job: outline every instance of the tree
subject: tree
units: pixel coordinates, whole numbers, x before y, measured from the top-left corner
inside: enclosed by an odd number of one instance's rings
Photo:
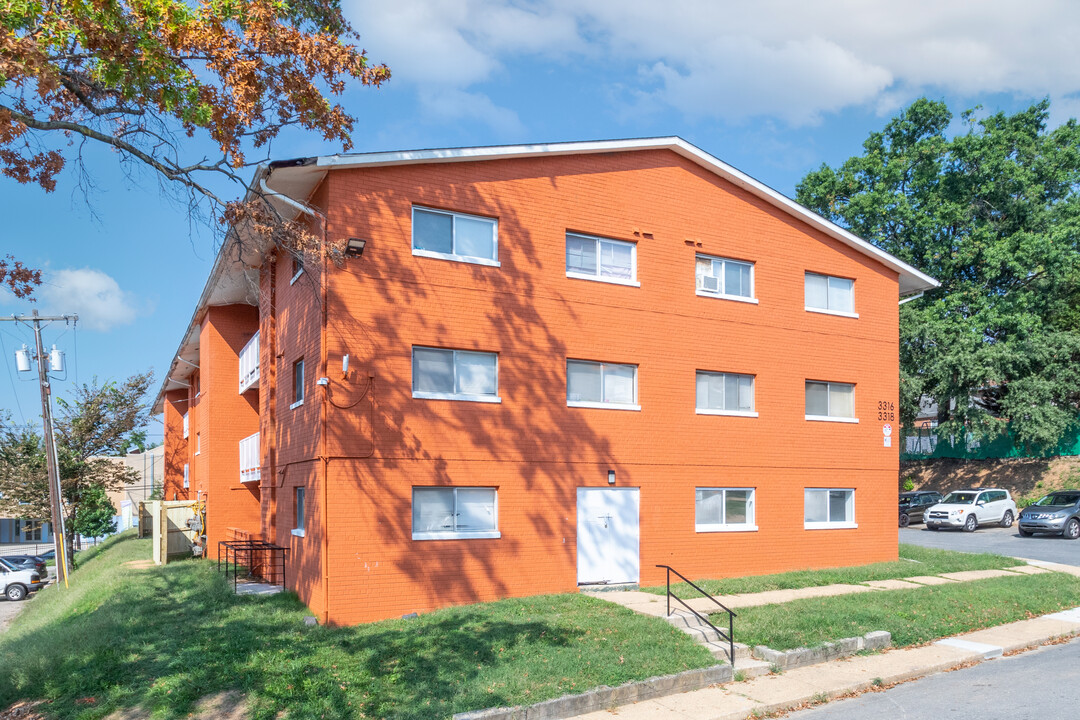
[[[808,174],[797,187],[798,201],[939,280],[942,286],[903,306],[900,312],[901,420],[911,428],[922,396],[938,401],[939,434],[983,438],[1011,429],[1020,442],[1032,449],[1050,449],[1077,420],[1080,409],[1080,202],[1080,128],[1074,120],[1048,131],[1049,102],[1043,101],[1013,115],[998,113],[979,118],[974,110],[961,116],[964,130],[950,137],[952,115],[944,103],[920,99],[865,141],[862,153],[834,169],[826,166]]]
[[[83,492],[73,517],[69,532],[86,537],[99,537],[111,534],[116,531],[116,520],[117,510],[104,490],[98,486],[90,486]]]
[[[149,373],[135,374],[122,383],[93,381],[76,387],[72,401],[57,398],[59,412],[54,424],[62,494],[62,509],[68,531],[66,541],[68,558],[73,558],[74,535],[81,527],[100,528],[99,521],[103,509],[100,497],[138,479],[138,473],[106,457],[124,455],[132,440],[147,423],[149,408],[143,399],[154,377]],[[44,444],[40,434],[31,428],[12,428],[8,425],[0,437],[0,515],[12,514],[16,517],[33,518],[51,518]]]
[[[212,214],[269,212],[269,206],[243,211],[216,189],[220,179],[243,189],[249,152],[266,148],[287,127],[313,132],[349,150],[354,119],[327,96],[342,94],[349,79],[366,86],[378,86],[391,76],[386,65],[369,65],[365,52],[350,43],[359,37],[342,16],[339,0],[126,0],[88,3],[75,0],[0,0],[0,172],[22,183],[35,183],[49,192],[56,188],[56,176],[71,158],[85,174],[82,151],[90,143],[115,149],[121,161],[150,169],[165,185],[180,189],[194,208],[208,203]],[[189,141],[197,134],[217,147],[212,158],[197,148],[209,145]]]
[[[26,267],[23,263],[11,255],[0,257],[0,285],[6,285],[11,292],[19,299],[32,299],[33,288],[41,284],[41,271]]]

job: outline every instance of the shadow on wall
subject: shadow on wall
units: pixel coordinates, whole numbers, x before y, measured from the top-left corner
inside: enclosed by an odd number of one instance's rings
[[[588,331],[589,311],[581,311],[551,285],[538,287],[539,272],[561,278],[564,267],[541,267],[542,253],[511,196],[490,197],[472,183],[459,186],[417,187],[413,197],[394,193],[366,195],[363,213],[350,203],[338,203],[340,217],[332,217],[330,227],[344,234],[375,238],[362,258],[349,261],[335,273],[328,302],[329,390],[333,402],[328,421],[330,455],[361,459],[338,461],[336,476],[354,484],[353,492],[376,511],[376,532],[386,560],[412,581],[418,606],[426,607],[536,591],[538,581],[524,578],[521,563],[536,563],[535,571],[548,573],[543,586],[574,587],[576,487],[606,484],[606,473],[595,471],[595,464],[618,470],[607,431],[591,422],[606,412],[566,408],[565,336]],[[422,549],[412,538],[412,485],[498,486],[500,539],[426,543]],[[410,203],[464,209],[498,218],[500,268],[411,257]],[[424,345],[499,353],[498,388],[501,404],[412,399],[411,346]],[[340,378],[341,355],[350,354],[350,379]],[[371,227],[369,218],[394,218],[396,225]],[[349,556],[364,553],[364,542],[357,542]]]

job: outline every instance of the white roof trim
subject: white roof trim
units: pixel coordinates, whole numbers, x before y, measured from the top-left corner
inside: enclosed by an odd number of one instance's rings
[[[482,147],[452,148],[323,156],[316,159],[319,168],[336,169],[429,163],[474,161],[534,157],[546,155],[568,155],[658,149],[671,150],[796,217],[833,238],[873,258],[902,275],[909,275],[909,294],[937,287],[941,284],[931,277],[822,217],[766,185],[678,137],[654,138]],[[277,172],[288,172],[287,167]]]

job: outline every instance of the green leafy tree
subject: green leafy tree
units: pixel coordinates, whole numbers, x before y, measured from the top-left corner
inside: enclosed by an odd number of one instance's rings
[[[68,559],[73,558],[74,535],[83,523],[96,528],[96,513],[101,512],[100,496],[138,480],[138,472],[106,458],[123,455],[147,423],[149,409],[144,399],[154,376],[150,372],[133,375],[122,383],[93,381],[76,387],[71,400],[57,398],[58,410],[54,425],[61,482],[63,511],[68,532],[66,539]],[[41,435],[34,428],[13,428],[9,424],[0,436],[0,515],[29,518],[51,518],[45,450]],[[109,518],[116,514],[112,508]]]
[[[945,104],[921,98],[864,141],[863,153],[834,168],[824,166],[806,176],[796,189],[799,202],[938,279],[942,286],[903,306],[900,313],[901,420],[911,427],[922,396],[932,397],[939,405],[940,434],[986,438],[1010,429],[1029,448],[1051,448],[1076,421],[1080,410],[1080,179],[1080,128],[1074,120],[1048,130],[1048,100],[1013,115],[962,113],[962,131],[952,134],[954,117]]]
[[[100,486],[93,485],[84,490],[75,511],[69,532],[86,537],[98,537],[111,534],[116,531],[116,520],[117,510],[106,493]]]

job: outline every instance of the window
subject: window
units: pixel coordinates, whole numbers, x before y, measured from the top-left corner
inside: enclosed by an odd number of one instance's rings
[[[809,529],[840,528],[855,528],[854,495],[854,489],[829,489],[807,488],[804,491],[804,528]]]
[[[695,488],[695,528],[696,532],[751,531],[756,530],[754,500],[755,492],[753,488]]]
[[[853,290],[853,280],[822,275],[806,272],[805,277],[805,309],[809,311],[821,312],[854,317],[859,317],[854,311]]]
[[[185,463],[183,467],[183,488],[187,489],[190,487],[189,474],[189,464]]]
[[[805,384],[806,404],[806,420],[844,422],[859,422],[854,413],[854,384],[813,381],[808,380]]]
[[[633,365],[622,365],[576,360],[567,360],[567,404],[571,407],[584,407],[640,410],[637,400],[637,367]]]
[[[413,524],[412,537],[416,540],[499,538],[500,533],[498,529],[497,492],[495,488],[428,488],[413,488]]]
[[[296,282],[297,280],[304,271],[303,261],[298,257],[292,254],[291,259],[291,276],[290,285]]]
[[[753,263],[697,255],[695,271],[697,294],[751,302],[757,302],[754,298],[753,275]]]
[[[294,515],[294,529],[291,531],[293,535],[305,537],[305,488],[298,486],[295,490]]]
[[[195,455],[199,455],[201,452],[201,434],[196,432]]]
[[[754,376],[737,374],[698,371],[696,375],[696,413],[701,414],[734,415],[756,417],[754,401]]]
[[[413,347],[413,398],[460,400],[482,402],[502,402],[497,393],[497,355],[493,353],[418,347]]]
[[[573,278],[597,280],[627,285],[640,286],[636,279],[636,245],[633,243],[568,233],[566,237],[566,275]]]
[[[493,219],[414,207],[412,214],[413,225],[412,244],[414,255],[497,266],[497,221]]]
[[[184,413],[182,421],[182,426],[183,430],[182,435],[185,439],[189,437],[189,417],[188,413]]]
[[[293,363],[293,402],[290,406],[290,410],[303,404],[305,394],[304,377],[304,359],[301,358]]]

